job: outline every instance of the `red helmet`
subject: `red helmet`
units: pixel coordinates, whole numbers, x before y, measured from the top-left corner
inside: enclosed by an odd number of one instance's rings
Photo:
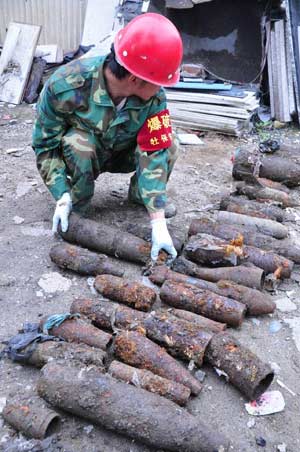
[[[127,24],[125,28],[121,29],[117,34],[115,38],[114,44],[117,61],[131,73],[140,78],[151,83],[162,86],[171,86],[178,82],[180,76],[179,72],[183,51],[182,41],[179,32],[171,21],[162,15],[154,13],[146,13],[136,17]]]

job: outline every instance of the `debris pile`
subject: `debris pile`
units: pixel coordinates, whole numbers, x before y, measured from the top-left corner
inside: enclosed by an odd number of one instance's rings
[[[177,89],[177,85],[172,89],[167,89],[167,96],[168,104],[172,119],[174,125],[182,128],[189,129],[209,131],[214,131],[235,136],[239,136],[244,132],[250,130],[250,121],[259,106],[260,101],[255,91],[250,91],[250,87],[244,89],[240,88],[232,89],[232,91],[224,91],[225,85],[219,91],[207,92],[200,92],[201,88],[201,84],[194,83],[195,86],[193,91],[187,89],[188,87],[193,86],[193,83],[188,84],[183,82],[181,86],[183,90]],[[207,88],[213,88],[215,84],[210,84]],[[195,88],[198,84],[198,90]],[[184,85],[188,85],[186,89]]]

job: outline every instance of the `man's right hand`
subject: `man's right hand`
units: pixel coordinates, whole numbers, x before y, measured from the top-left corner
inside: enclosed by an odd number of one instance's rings
[[[160,250],[164,249],[164,250],[171,255],[172,260],[176,259],[177,253],[172,240],[168,231],[165,218],[158,218],[151,220],[152,230],[152,240],[151,257],[152,261],[156,261],[158,257]]]
[[[53,218],[52,232],[57,232],[59,221],[61,224],[61,228],[62,232],[66,232],[68,228],[68,221],[69,215],[72,209],[72,202],[70,194],[66,192],[62,196],[56,203],[56,207]]]

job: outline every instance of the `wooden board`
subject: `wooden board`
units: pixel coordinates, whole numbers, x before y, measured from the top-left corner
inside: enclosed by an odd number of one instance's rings
[[[192,111],[200,113],[211,114],[228,117],[242,119],[248,119],[251,114],[245,109],[234,107],[218,105],[214,105],[198,103],[186,102],[176,102],[168,101],[168,107],[170,111],[173,107],[174,108],[179,111],[180,110],[192,112]]]
[[[285,48],[284,24],[284,20],[280,20],[275,22],[275,29],[277,48],[278,67],[279,75],[279,81],[280,109],[280,116],[278,119],[283,122],[290,122],[291,120],[289,102],[289,95],[287,75],[287,70],[286,66],[287,62]]]
[[[288,88],[289,102],[290,110],[290,114],[293,115],[296,113],[296,101],[294,91],[293,79],[292,70],[292,55],[289,42],[288,33],[288,28],[285,23],[285,43],[287,62],[287,68]]]
[[[272,62],[271,51],[271,22],[267,22],[266,24],[267,44],[267,61],[268,73],[269,93],[270,101],[271,117],[273,118],[275,117],[274,98],[273,74]]]
[[[286,29],[287,37],[289,44],[289,48],[291,56],[292,69],[292,73],[294,88],[295,97],[297,113],[298,117],[298,122],[300,122],[300,89],[298,81],[296,63],[296,58],[299,58],[299,55],[296,55],[296,49],[294,47],[292,25],[291,8],[290,1],[285,2],[287,20],[286,23]]]
[[[176,92],[176,90],[166,90],[167,101],[171,101],[194,102],[221,105],[226,105],[240,108],[244,108],[249,111],[253,111],[257,109],[259,105],[259,101],[260,100],[256,99],[255,93],[245,91],[245,98],[239,98],[227,96],[220,96],[216,95],[197,92],[180,91]]]
[[[271,32],[271,53],[272,75],[273,96],[274,106],[274,113],[273,117],[278,119],[280,116],[280,112],[279,91],[279,82],[278,63],[277,58],[276,41],[276,37],[275,32],[273,29]]]
[[[11,22],[9,25],[0,59],[0,101],[8,102],[13,104],[17,104],[21,103],[25,87],[28,79],[35,51],[41,30],[41,26]]]

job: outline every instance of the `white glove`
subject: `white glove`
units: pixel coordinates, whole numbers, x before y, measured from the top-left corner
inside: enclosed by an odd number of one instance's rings
[[[57,202],[56,207],[53,218],[52,232],[57,232],[59,221],[61,224],[61,228],[62,232],[66,232],[68,228],[68,218],[72,208],[72,202],[70,194],[66,191],[62,196]]]
[[[152,230],[152,238],[151,259],[156,262],[160,250],[163,249],[169,253],[174,260],[177,255],[177,253],[174,247],[172,240],[168,231],[166,222],[165,218],[155,219],[151,220]]]

